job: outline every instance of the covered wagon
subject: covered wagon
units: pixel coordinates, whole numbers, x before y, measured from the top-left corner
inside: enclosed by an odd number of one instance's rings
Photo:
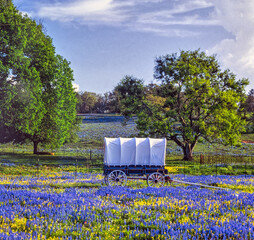
[[[105,181],[107,185],[114,186],[123,186],[126,184],[127,178],[139,178],[146,179],[149,186],[163,186],[164,184],[169,178],[166,174],[168,173],[165,168],[166,146],[166,139],[140,138],[104,138],[104,169]]]

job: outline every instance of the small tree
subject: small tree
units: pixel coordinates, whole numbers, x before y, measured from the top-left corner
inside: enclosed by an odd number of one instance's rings
[[[219,141],[225,144],[236,144],[239,140],[240,134],[244,129],[245,122],[241,118],[239,111],[239,105],[244,99],[244,88],[248,83],[247,79],[236,81],[235,75],[228,70],[224,71],[221,70],[217,61],[214,56],[207,56],[204,52],[196,51],[181,51],[180,55],[175,54],[163,56],[156,59],[155,74],[155,78],[160,81],[160,85],[145,87],[143,81],[127,76],[120,82],[116,88],[121,95],[121,109],[123,114],[127,117],[137,114],[137,125],[141,135],[148,135],[156,137],[164,137],[174,142],[183,149],[184,159],[189,160],[193,160],[193,150],[199,138],[202,137],[211,142]]]

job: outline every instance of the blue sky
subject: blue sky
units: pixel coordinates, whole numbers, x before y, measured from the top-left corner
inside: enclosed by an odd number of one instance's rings
[[[148,83],[157,81],[153,79],[154,63],[155,58],[162,55],[174,53],[180,50],[194,50],[199,48],[211,55],[215,53],[223,69],[229,68],[238,78],[247,77],[251,83],[246,92],[254,87],[253,77],[254,73],[254,1],[248,0],[130,0],[14,0],[14,3],[20,11],[25,12],[34,19],[42,21],[49,36],[53,38],[53,43],[56,48],[56,52],[71,62],[71,66],[74,72],[75,83],[81,91],[87,91],[102,93],[112,90],[125,75],[131,75],[144,80]]]

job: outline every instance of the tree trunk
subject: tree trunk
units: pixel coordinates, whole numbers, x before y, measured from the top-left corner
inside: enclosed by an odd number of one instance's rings
[[[191,143],[186,143],[186,142],[184,143],[179,140],[178,139],[176,135],[174,135],[170,137],[170,140],[172,140],[179,146],[183,149],[184,156],[183,160],[192,161],[193,159],[193,157],[192,152],[197,142],[199,136],[198,135],[195,137],[195,141]]]
[[[183,160],[192,161],[193,159],[192,151],[193,149],[191,145],[191,144],[186,143],[184,146],[185,147],[182,147],[184,155],[184,156]]]
[[[38,152],[38,146],[39,142],[37,141],[33,141],[34,147],[33,154],[37,154]]]

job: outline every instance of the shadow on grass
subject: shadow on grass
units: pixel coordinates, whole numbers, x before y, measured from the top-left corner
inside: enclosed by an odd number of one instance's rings
[[[103,162],[102,158],[95,159],[91,159],[87,157],[78,156],[74,156],[54,155],[55,156],[49,155],[37,155],[25,153],[19,153],[1,152],[0,155],[0,163],[6,163],[23,164],[34,165],[38,164],[55,165],[75,165],[86,164],[91,165],[98,164],[102,164]]]

